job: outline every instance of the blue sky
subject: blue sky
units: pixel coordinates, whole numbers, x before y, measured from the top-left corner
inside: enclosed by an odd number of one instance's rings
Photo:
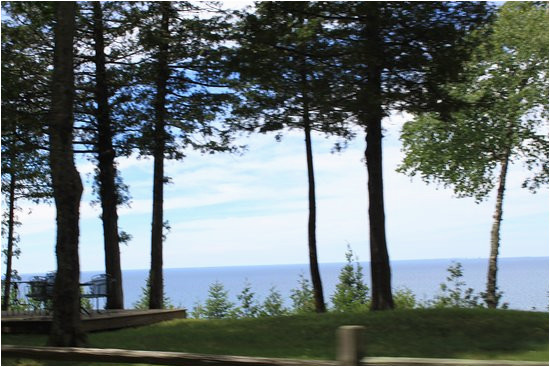
[[[168,161],[165,173],[174,180],[165,188],[165,217],[172,227],[164,246],[164,264],[165,268],[308,263],[307,238],[307,182],[304,141],[301,130],[285,133],[282,142],[276,142],[273,135],[254,135],[240,141],[249,147],[243,156],[226,154],[206,155],[191,151],[183,161]],[[394,115],[385,120],[386,134],[384,141],[384,173],[388,246],[391,260],[447,258],[486,258],[489,251],[489,236],[494,204],[494,195],[479,205],[469,198],[459,199],[449,190],[425,184],[418,179],[413,180],[394,171],[402,158],[399,132],[406,116]],[[316,173],[318,220],[318,253],[321,262],[343,262],[347,242],[362,261],[368,261],[367,178],[363,158],[364,134],[360,133],[344,152],[332,154],[331,149],[335,141],[318,134],[314,138],[314,161]],[[509,177],[504,206],[501,251],[502,257],[533,256],[548,256],[548,188],[534,195],[520,187],[526,172],[521,165],[513,165]],[[119,160],[119,167],[133,197],[131,207],[119,209],[120,226],[134,237],[130,243],[121,247],[122,269],[148,269],[150,262],[150,229],[152,201],[152,160],[131,158]],[[53,205],[27,205],[21,215],[23,224],[19,229],[22,256],[13,264],[20,273],[55,271],[55,211]],[[82,271],[104,270],[102,231],[98,207],[91,207],[89,203],[92,198],[90,180],[93,166],[83,161],[77,166],[85,183],[85,191],[81,208],[80,258]]]

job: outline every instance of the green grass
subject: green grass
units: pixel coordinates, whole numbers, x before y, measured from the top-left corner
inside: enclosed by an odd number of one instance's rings
[[[335,359],[335,330],[342,325],[364,325],[366,329],[366,356],[498,359],[548,361],[548,313],[501,310],[469,309],[420,309],[354,314],[334,314],[293,316],[273,318],[234,320],[175,320],[144,327],[89,334],[89,346],[99,348],[120,348],[124,349],[170,351],[251,356],[322,359]],[[2,344],[35,345],[44,345],[47,337],[32,335],[2,335]]]

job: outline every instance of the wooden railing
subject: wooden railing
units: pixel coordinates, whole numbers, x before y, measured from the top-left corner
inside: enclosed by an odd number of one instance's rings
[[[364,326],[342,326],[337,331],[337,360],[311,360],[238,356],[155,351],[143,351],[116,349],[41,347],[2,345],[2,358],[26,358],[40,360],[96,362],[149,364],[162,365],[237,365],[278,366],[318,366],[361,365],[365,366],[378,365],[409,366],[413,365],[446,366],[535,366],[549,365],[547,362],[489,360],[475,360],[453,359],[377,357],[362,358],[365,344],[363,338]]]

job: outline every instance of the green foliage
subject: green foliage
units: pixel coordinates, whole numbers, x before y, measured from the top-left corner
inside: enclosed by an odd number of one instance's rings
[[[289,310],[284,307],[284,302],[281,294],[274,286],[271,287],[268,295],[263,302],[259,311],[259,315],[263,317],[270,316],[281,316],[289,314]]]
[[[250,318],[257,317],[260,311],[260,307],[255,297],[255,293],[251,291],[251,284],[247,281],[246,281],[243,289],[239,295],[237,295],[237,299],[240,301],[240,305],[236,308],[235,312],[237,315],[237,317],[244,318]]]
[[[464,288],[466,284],[463,280],[463,268],[461,262],[453,262],[447,269],[448,274],[446,278],[446,283],[440,283],[440,294],[435,297],[429,302],[430,306],[437,308],[444,308],[448,307],[459,308],[464,308],[483,307],[483,304],[479,301],[481,297],[475,294],[473,288]]]
[[[135,309],[141,310],[145,310],[149,309],[149,304],[150,284],[149,277],[147,277],[145,286],[142,289],[142,293],[139,299],[131,306]],[[163,309],[172,309],[175,307],[169,297],[163,292]]]
[[[259,2],[253,14],[244,14],[232,33],[239,46],[233,56],[234,67],[239,74],[239,78],[234,85],[239,99],[233,112],[240,125],[251,131],[256,130],[260,132],[279,131],[285,128],[294,129],[316,130],[326,134],[341,137],[342,141],[337,145],[337,149],[348,140],[354,137],[354,133],[348,124],[349,113],[338,107],[337,102],[342,98],[341,94],[335,92],[341,85],[341,74],[343,70],[336,64],[329,61],[332,52],[330,48],[331,42],[327,35],[327,25],[319,15],[323,8],[323,4],[319,2]]]
[[[192,314],[194,318],[219,319],[230,318],[234,318],[238,315],[238,311],[235,308],[235,304],[229,301],[228,293],[225,289],[224,285],[220,282],[216,280],[209,288],[209,294],[204,306],[198,303],[194,307]]]
[[[1,123],[1,166],[2,218],[2,237],[8,239],[3,243],[2,256],[5,263],[5,276],[12,271],[11,259],[19,257],[20,251],[18,246],[19,238],[15,229],[21,225],[18,216],[23,209],[17,203],[21,198],[36,203],[50,200],[52,193],[49,165],[43,163],[48,162],[48,152],[43,149],[46,144],[45,128],[50,99],[50,73],[47,68],[51,65],[52,53],[40,51],[44,48],[44,38],[48,38],[48,28],[51,24],[50,12],[53,7],[48,3],[24,3],[2,2],[2,31],[1,106],[2,110]]]
[[[339,276],[339,282],[336,286],[335,292],[331,298],[333,305],[333,310],[339,312],[349,312],[368,311],[370,302],[369,295],[369,288],[364,281],[363,268],[360,264],[357,257],[355,257],[355,268],[353,262],[354,255],[349,244],[345,255],[347,263],[341,270]]]
[[[19,287],[18,283],[11,283],[9,302],[8,309],[14,311],[26,311],[30,309],[29,305],[25,301],[25,299],[20,296]],[[20,281],[21,278],[16,270],[12,270],[11,278],[12,282]],[[1,297],[3,302],[4,297],[5,287],[4,289],[5,283],[4,277],[1,282]]]
[[[302,274],[300,274],[298,282],[298,287],[291,290],[290,297],[292,301],[292,312],[298,314],[302,314],[306,313],[315,312],[315,306],[314,295],[312,287],[310,281]]]
[[[393,291],[393,296],[394,304],[396,309],[412,309],[417,308],[421,306],[417,300],[415,295],[408,287],[404,287]]]
[[[548,27],[547,4],[531,2],[508,2],[500,8],[495,22],[490,25],[488,34],[475,50],[473,59],[464,66],[461,83],[446,84],[447,92],[458,100],[457,107],[453,113],[444,117],[436,114],[421,114],[404,125],[401,136],[405,158],[398,170],[411,176],[419,174],[425,182],[435,182],[453,188],[457,196],[470,196],[479,201],[487,197],[497,181],[495,177],[496,168],[505,159],[521,161],[533,174],[525,179],[523,186],[533,190],[548,183]]]

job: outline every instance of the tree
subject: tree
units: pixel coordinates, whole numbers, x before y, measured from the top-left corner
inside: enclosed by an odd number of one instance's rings
[[[456,308],[467,308],[482,307],[479,303],[479,296],[475,295],[473,288],[462,289],[467,284],[462,280],[463,276],[463,268],[461,262],[455,263],[453,262],[447,269],[448,274],[446,278],[446,283],[441,283],[440,286],[441,293],[434,298],[429,304],[434,307],[439,308],[453,307]]]
[[[29,153],[36,154],[36,158],[27,157],[18,161],[27,162],[24,167],[31,167],[31,162],[37,162],[36,171],[46,178],[48,171],[39,166],[45,160],[41,156],[48,149],[45,128],[50,101],[51,71],[53,64],[52,6],[47,3],[24,3],[5,3],[11,16],[3,25],[4,30],[8,31],[9,42],[3,42],[3,74],[13,76],[13,83],[4,79],[3,86],[3,107],[10,111],[10,122],[3,121],[3,134],[7,131],[4,126],[16,125],[19,131],[15,135],[20,141],[17,151],[22,154],[24,144]],[[74,144],[85,145],[85,149],[74,149],[79,153],[106,152],[99,161],[103,163],[97,171],[107,173],[98,175],[102,182],[109,181],[105,179],[110,171],[116,172],[115,168],[108,170],[110,154],[105,142],[108,135],[106,119],[102,118],[102,124],[95,123],[92,118],[83,118],[87,109],[90,116],[98,115],[97,110],[105,111],[104,102],[94,101],[93,93],[99,84],[103,90],[107,88],[104,82],[95,84],[95,80],[89,85],[77,85],[76,103],[75,132]],[[93,37],[98,35],[94,26],[94,18],[90,13],[78,16],[78,33],[75,38],[79,52],[75,65],[78,79],[91,75],[88,61],[97,61],[99,57],[89,57],[94,51]],[[110,285],[107,307],[114,308],[122,308],[122,280],[120,276],[120,262],[118,258],[118,236],[114,245],[108,247],[105,256],[107,265],[106,270],[115,281]],[[102,189],[97,190],[102,198],[102,206],[114,206],[107,201],[111,195],[105,194],[107,184],[100,184]],[[105,210],[101,220],[110,228],[113,223],[112,210]],[[114,240],[113,231],[107,231],[104,238]],[[82,3],[81,12],[86,13],[88,3]],[[117,195],[117,202],[123,201],[124,195]],[[116,48],[111,43],[111,57]],[[120,183],[117,179],[116,188],[120,188]],[[115,266],[109,265],[118,263],[118,273]],[[8,51],[13,57],[5,57]],[[100,93],[107,96],[107,91]],[[16,120],[14,113],[19,113]],[[118,296],[115,301],[113,293]],[[93,44],[90,52],[89,44]],[[94,71],[101,70],[97,66]],[[107,239],[107,243],[114,242]]]
[[[8,210],[2,215],[2,237],[6,239],[6,247],[3,251],[6,266],[3,287],[2,310],[7,310],[10,304],[12,277],[16,273],[11,261],[21,253],[17,245],[19,240],[15,228],[21,224],[18,220],[17,214],[21,209],[17,202],[21,200],[29,200],[35,202],[46,200],[51,197],[49,170],[42,165],[47,158],[44,150],[36,148],[46,146],[46,136],[43,129],[45,122],[45,114],[49,101],[49,73],[44,70],[51,62],[51,54],[40,51],[43,46],[41,35],[34,30],[38,23],[42,25],[45,20],[40,17],[33,19],[28,15],[32,13],[44,15],[46,6],[34,4],[23,4],[3,3],[3,10],[15,18],[2,22],[2,159],[2,196]],[[20,21],[21,17],[26,21]]]
[[[81,42],[86,39],[85,35],[91,34],[91,59],[93,63],[93,81],[91,87],[93,91],[93,98],[83,99],[94,101],[91,114],[95,118],[91,124],[86,124],[86,132],[93,131],[90,138],[97,163],[96,176],[97,191],[100,201],[102,211],[101,218],[103,226],[103,231],[105,255],[105,270],[112,281],[108,283],[106,309],[123,309],[124,305],[120,250],[121,235],[119,232],[117,206],[123,203],[125,198],[122,192],[115,161],[117,150],[114,146],[115,133],[123,127],[116,127],[112,117],[112,96],[119,87],[113,80],[121,79],[113,76],[114,72],[107,69],[109,61],[121,56],[117,50],[112,39],[123,34],[125,29],[124,24],[112,30],[104,11],[105,7],[111,17],[122,19],[122,23],[127,22],[116,10],[116,5],[108,4],[94,1],[89,4],[91,8],[87,17],[83,14],[84,27],[80,38]],[[106,43],[112,48],[108,59],[106,54]]]
[[[230,317],[234,315],[234,303],[230,302],[228,297],[228,293],[225,289],[222,283],[217,281],[211,285],[209,289],[209,294],[208,298],[205,303],[204,309],[204,316],[208,319],[219,319],[226,318]]]
[[[150,281],[147,277],[145,286],[141,288],[142,293],[139,299],[132,305],[134,309],[141,310],[145,310],[149,309],[150,287]],[[173,309],[174,307],[170,298],[163,292],[163,304],[166,309]]]
[[[80,315],[79,260],[78,252],[79,230],[79,209],[81,196],[83,189],[80,177],[74,163],[73,146],[73,116],[74,84],[73,47],[77,6],[76,2],[55,2],[54,53],[54,66],[52,80],[52,102],[49,128],[50,160],[53,194],[56,206],[57,239],[56,246],[57,269],[53,299],[53,313],[49,344],[57,346],[80,346],[85,340],[85,335],[81,327]]]
[[[445,92],[440,86],[443,82],[456,77],[464,59],[468,59],[471,42],[465,36],[469,31],[487,20],[487,4],[471,2],[368,2],[333,2],[320,16],[334,24],[331,28],[334,48],[345,77],[341,84],[340,93],[347,98],[342,98],[341,108],[352,113],[355,117],[357,124],[365,130],[366,140],[365,160],[368,176],[368,187],[372,293],[371,310],[393,309],[394,305],[391,290],[391,272],[386,237],[382,166],[382,119],[395,110],[414,112],[430,110],[445,111],[453,105]]]
[[[239,74],[239,78],[235,86],[241,98],[240,105],[234,112],[241,125],[249,125],[245,128],[251,130],[257,129],[261,132],[276,131],[286,128],[303,130],[304,134],[308,183],[308,241],[310,272],[314,292],[316,312],[325,312],[326,308],[318,262],[316,239],[316,205],[312,137],[312,131],[322,131],[329,135],[336,135],[346,139],[353,137],[353,133],[346,127],[347,114],[334,106],[337,99],[342,97],[335,92],[334,84],[339,83],[338,69],[327,60],[329,49],[322,19],[310,14],[318,11],[319,4],[314,2],[265,2],[257,4],[255,13],[242,15],[243,19],[235,33],[239,47],[234,56]]]
[[[290,297],[292,301],[292,312],[299,314],[315,312],[316,308],[314,293],[310,281],[302,274],[300,274],[298,282],[298,287],[291,290]]]
[[[339,282],[336,286],[335,292],[331,298],[335,311],[342,312],[348,312],[367,311],[370,302],[369,297],[369,289],[363,280],[364,276],[362,267],[356,258],[356,263],[354,268],[353,261],[353,252],[349,244],[345,255],[347,263],[341,270],[339,276]]]
[[[490,251],[486,291],[483,296],[488,307],[496,309],[500,297],[497,285],[497,261],[500,244],[500,229],[503,216],[503,202],[509,165],[513,162],[522,162],[534,175],[526,179],[523,186],[533,191],[548,182],[548,8],[546,3],[524,2],[508,2],[499,9],[497,19],[489,27],[490,33],[476,49],[475,57],[467,66],[463,74],[463,82],[446,85],[450,94],[462,99],[461,108],[453,113],[446,119],[434,114],[423,114],[405,125],[401,135],[406,156],[399,170],[412,176],[419,172],[424,182],[436,182],[453,188],[458,197],[474,197],[478,203],[488,197],[496,185],[496,202],[490,240]]]
[[[142,155],[153,157],[153,203],[151,240],[150,299],[149,308],[154,309],[163,308],[162,295],[163,274],[162,270],[164,229],[168,226],[163,215],[164,184],[170,181],[164,172],[164,159],[183,159],[185,149],[189,147],[208,153],[231,150],[230,144],[231,138],[221,121],[215,121],[218,115],[225,113],[226,100],[231,97],[220,78],[218,44],[220,40],[218,18],[199,19],[200,8],[188,2],[151,2],[142,4],[137,8],[136,23],[140,29],[139,40],[142,57],[135,71],[134,92],[135,107],[130,114],[139,116],[141,130],[134,140]]]
[[[271,287],[268,295],[264,300],[261,306],[259,313],[260,317],[265,317],[280,316],[288,314],[288,310],[284,306],[283,298],[281,294],[275,287]]]
[[[258,316],[260,311],[260,307],[257,302],[255,298],[255,292],[251,292],[251,286],[250,282],[246,279],[244,287],[240,294],[237,295],[237,298],[240,302],[240,306],[237,307],[236,312],[238,317],[247,318],[253,318]]]

